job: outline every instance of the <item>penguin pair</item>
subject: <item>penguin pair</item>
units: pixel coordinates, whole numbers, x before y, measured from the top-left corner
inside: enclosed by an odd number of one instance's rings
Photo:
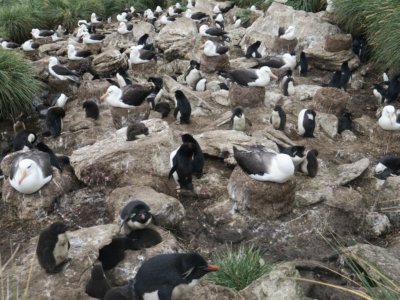
[[[47,228],[40,234],[36,250],[36,254],[40,265],[47,273],[56,273],[61,271],[64,264],[68,262],[68,252],[70,245],[66,232],[70,226],[60,222],[56,222],[52,224]]]
[[[343,117],[338,120],[338,133],[340,136],[342,132],[346,130],[353,131],[354,127],[354,125],[351,118],[355,114],[351,113],[345,113]]]
[[[176,122],[176,126],[177,125],[184,123],[190,124],[191,107],[190,103],[182,91],[179,90],[175,92],[175,103],[174,118],[178,120],[178,122]]]
[[[236,108],[233,112],[230,122],[230,129],[237,131],[245,131],[246,121],[250,127],[251,125],[252,127],[252,122],[247,118],[245,116],[242,109],[240,108]]]
[[[400,82],[398,81],[400,78],[400,71],[397,71],[392,77],[390,81],[384,81],[380,83],[380,85],[383,84],[387,85],[388,87],[385,94],[386,102],[392,102],[397,100],[399,96],[400,92]]]
[[[85,291],[90,297],[98,299],[103,299],[109,290],[111,290],[111,287],[109,283],[105,277],[104,272],[101,261],[96,261],[94,265],[93,266],[91,273],[91,277],[88,283],[87,283]]]
[[[142,265],[137,274],[134,281],[123,287],[118,287],[109,291],[104,298],[104,300],[121,300],[144,299],[164,300],[177,299],[181,299],[183,295],[191,291],[198,283],[203,276],[211,272],[219,271],[218,267],[209,264],[197,253],[174,253],[172,254],[162,254],[151,258]]]
[[[287,79],[288,79],[292,77],[293,73],[291,69],[284,71],[279,77],[278,82],[278,86],[282,91],[284,86],[284,85]]]
[[[127,128],[126,134],[127,136],[127,141],[133,141],[139,139],[144,138],[149,135],[149,131],[145,124],[141,123],[136,123],[129,125]]]
[[[286,148],[282,153],[289,155],[291,158],[295,167],[296,167],[302,163],[307,155],[305,151],[305,147],[301,146],[293,146]]]
[[[170,155],[170,162],[171,168],[168,177],[169,181],[172,175],[176,181],[179,185],[175,188],[178,189],[182,188],[184,189],[193,190],[192,178],[193,168],[193,159],[197,152],[197,148],[195,144],[190,142],[184,142],[177,150],[173,151]]]
[[[15,136],[13,142],[13,149],[14,151],[27,150],[33,149],[34,145],[35,141],[36,143],[37,138],[36,134],[34,132],[23,129],[18,132]]]
[[[200,71],[201,70],[200,63],[199,63],[195,60],[191,60],[190,63],[190,65],[184,77],[184,79],[189,86],[189,87],[194,88],[196,84],[202,77]]]
[[[328,85],[328,87],[331,87],[340,89],[343,88],[347,93],[347,83],[351,80],[352,76],[351,72],[348,66],[348,62],[343,62],[342,66],[340,71],[336,71]]]
[[[315,124],[315,119],[316,115],[315,111],[307,109],[304,109],[299,113],[298,118],[298,125],[297,127],[299,131],[298,134],[303,136],[306,137],[314,137],[313,133],[314,133],[316,122]]]
[[[375,169],[375,173],[374,177],[379,178],[377,179],[385,180],[390,176],[398,176],[400,173],[400,158],[396,156],[386,156],[381,158],[381,159],[377,161],[377,165]]]
[[[298,63],[296,64],[295,69],[295,70],[300,66],[299,70],[300,76],[302,76],[307,77],[308,73],[308,62],[304,52],[301,52],[300,55],[300,59]]]
[[[286,123],[286,114],[282,108],[278,105],[276,105],[273,110],[271,115],[270,122],[276,130],[279,130],[284,131],[284,130]]]
[[[260,53],[258,51],[259,46],[260,48],[261,42],[262,41],[257,41],[251,45],[247,48],[245,57],[248,59],[252,58],[260,58],[262,57]]]
[[[59,107],[50,107],[47,112],[46,117],[46,125],[50,132],[53,138],[55,138],[60,135],[63,129],[63,119],[65,116],[65,112],[63,108]]]
[[[373,89],[373,93],[377,100],[379,106],[385,102],[387,102],[386,100],[387,94],[387,90],[381,86],[379,85],[381,84],[376,84],[372,87]]]
[[[97,120],[99,116],[99,109],[97,104],[93,101],[92,101],[86,100],[88,101],[84,101],[82,106],[85,110],[86,116],[86,118],[91,118],[95,120]]]

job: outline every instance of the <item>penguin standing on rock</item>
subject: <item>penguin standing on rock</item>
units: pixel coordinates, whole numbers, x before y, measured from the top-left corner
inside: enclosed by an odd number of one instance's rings
[[[142,123],[136,123],[129,125],[126,132],[127,136],[127,141],[132,141],[138,139],[144,138],[149,135],[149,131],[147,127]]]
[[[300,167],[300,170],[305,174],[309,175],[310,177],[314,177],[317,175],[318,169],[318,162],[317,160],[318,152],[316,149],[312,149],[307,152],[307,154],[306,159],[303,161]]]
[[[198,80],[202,78],[200,71],[201,70],[200,65],[197,61],[193,60],[191,60],[190,63],[190,67],[189,67],[185,76],[184,79],[189,86],[189,87],[193,88],[198,81]]]
[[[60,271],[63,264],[64,264],[70,260],[67,260],[68,256],[68,252],[70,245],[66,232],[70,225],[66,225],[60,222],[54,222],[50,227],[46,229],[40,234],[36,252],[40,266],[48,273],[56,273]]]
[[[46,125],[50,132],[53,138],[55,138],[60,135],[63,129],[63,119],[65,116],[65,112],[63,108],[59,107],[52,107],[48,109],[46,116]]]
[[[345,90],[343,91],[347,91],[346,89],[348,81],[349,82],[351,82],[352,76],[352,74],[349,68],[348,63],[346,60],[342,65],[341,68],[341,87]]]
[[[182,142],[185,143],[190,143],[194,144],[196,149],[196,153],[193,157],[192,166],[192,174],[194,174],[197,178],[201,178],[203,175],[203,170],[204,164],[205,158],[204,160],[204,155],[198,142],[194,139],[192,135],[188,134],[184,134],[180,133],[182,137]]]
[[[184,188],[183,189],[193,190],[192,177],[191,175],[193,171],[193,157],[197,154],[196,147],[193,143],[183,143],[179,148],[171,153],[170,158],[170,162],[171,168],[168,176],[168,180],[173,176],[175,180],[179,185],[176,189]]]
[[[313,132],[314,134],[315,124],[315,119],[316,115],[315,111],[306,109],[304,109],[299,113],[298,120],[298,128],[299,132],[298,133],[299,135],[303,135],[305,137],[314,137]]]
[[[103,299],[106,294],[110,289],[111,291],[111,287],[104,275],[102,264],[100,261],[96,261],[96,262],[93,267],[91,273],[91,277],[89,281],[86,286],[86,290],[85,292],[91,297],[99,299]]]
[[[175,104],[176,106],[174,112],[174,118],[178,120],[179,121],[174,124],[178,125],[184,123],[190,124],[191,107],[190,103],[182,91],[179,90],[175,92]]]
[[[285,96],[289,96],[294,95],[295,91],[294,84],[294,79],[292,78],[288,78],[285,82],[283,86],[283,95]]]
[[[272,112],[270,122],[276,130],[279,130],[284,131],[284,130],[286,123],[286,114],[282,108],[278,105],[276,105]]]
[[[37,138],[35,133],[27,130],[23,129],[16,134],[13,141],[13,150],[16,151],[25,150],[29,150],[33,148],[33,143],[35,143],[36,139]]]
[[[342,75],[341,71],[336,71],[334,74],[333,78],[331,80],[328,85],[328,87],[331,87],[341,89],[342,83]]]
[[[385,102],[386,102],[387,90],[379,85],[380,84],[376,84],[372,87],[373,89],[373,93],[377,100],[378,104],[379,105],[380,105]]]
[[[236,108],[233,112],[230,123],[230,128],[233,130],[240,131],[244,131],[246,122],[250,125],[248,126],[252,126],[252,122],[248,119],[245,116],[242,109],[240,108]]]
[[[282,153],[289,155],[292,159],[294,166],[296,167],[303,162],[306,156],[305,147],[301,146],[293,146],[285,149],[284,150]]]
[[[246,53],[245,57],[248,59],[252,57],[256,58],[260,58],[262,57],[258,52],[258,48],[260,47],[261,43],[260,41],[256,41],[256,42],[248,47]]]
[[[354,125],[351,118],[354,114],[350,113],[345,113],[343,117],[338,120],[338,134],[341,134],[343,131],[348,130],[353,131],[354,127]]]
[[[308,64],[307,59],[304,52],[301,52],[300,55],[300,59],[298,63],[296,64],[295,69],[296,70],[300,65],[299,73],[300,71],[300,76],[302,76],[307,77],[308,71]]]
[[[93,101],[91,101],[87,100],[89,101],[84,101],[82,106],[85,110],[87,119],[88,118],[91,118],[95,120],[97,120],[99,116],[99,110],[98,105]]]
[[[121,212],[120,216],[122,220],[121,228],[123,227],[125,235],[129,235],[133,231],[140,229],[146,228],[151,222],[153,217],[150,211],[150,207],[144,202],[139,200],[135,200],[130,202],[125,206]]]

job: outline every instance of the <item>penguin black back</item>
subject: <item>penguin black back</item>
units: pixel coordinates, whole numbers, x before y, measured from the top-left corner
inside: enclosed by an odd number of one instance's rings
[[[225,90],[229,91],[229,90],[228,86],[224,83],[220,83],[217,85],[219,85],[221,90]]]
[[[340,89],[341,87],[341,82],[342,78],[341,71],[336,71],[334,74],[334,75],[329,84],[328,87],[331,87]]]
[[[111,290],[111,287],[104,275],[103,268],[101,262],[97,261],[92,268],[91,277],[89,281],[86,286],[86,290],[85,292],[91,297],[99,299],[103,299],[109,290]]]
[[[46,124],[53,138],[55,138],[61,134],[62,128],[62,120],[65,116],[65,112],[63,108],[59,107],[50,107],[47,112],[46,117]]]
[[[55,167],[62,172],[62,166],[58,158],[55,154],[53,150],[48,147],[47,145],[42,142],[41,142],[37,144],[37,148],[38,150],[49,154],[50,156],[51,165]]]
[[[192,161],[193,156],[196,155],[196,146],[192,143],[183,143],[178,150],[172,160],[172,165],[171,169],[169,173],[168,180],[172,176],[175,171],[178,177],[178,182],[181,188],[187,189],[189,190],[193,190],[192,177],[191,175],[193,170]]]
[[[314,134],[315,126],[315,119],[316,115],[315,111],[311,110],[306,110],[304,114],[303,125],[305,132],[303,136],[306,137],[314,137],[313,132]]]
[[[18,132],[15,136],[13,142],[13,149],[14,151],[18,151],[23,150],[26,146],[28,149],[32,149],[35,142],[37,138],[35,133],[24,129]]]
[[[302,76],[307,77],[308,73],[308,62],[304,52],[301,52],[300,55],[300,59],[298,63],[296,64],[295,68],[296,70],[299,65],[300,67],[300,76]]]
[[[179,124],[183,122],[189,124],[190,124],[191,107],[190,103],[182,91],[179,90],[175,92],[176,106],[175,110],[174,111],[174,116],[175,118],[181,120],[178,122]]]
[[[342,63],[341,70],[341,87],[346,91],[347,84],[352,76],[351,72],[348,66],[348,62],[346,61]]]
[[[122,287],[116,287],[110,290],[105,296],[103,300],[137,300],[138,298],[136,297],[135,288],[134,286],[136,282],[135,278],[134,281]]]
[[[189,134],[181,134],[183,143],[191,143],[195,145],[196,149],[196,153],[193,158],[192,165],[193,168],[192,172],[197,178],[201,178],[203,176],[203,172],[204,162],[205,161],[203,152],[202,151],[200,146],[196,140]]]
[[[91,118],[95,120],[97,120],[99,116],[99,109],[97,104],[93,101],[85,101],[82,106],[85,110],[87,119],[88,118]]]
[[[143,35],[139,38],[138,42],[138,45],[145,45],[149,36],[147,33]]]
[[[400,158],[396,156],[387,156],[383,157],[377,161],[377,166],[375,170],[376,173],[375,173],[374,177],[383,180],[390,176],[398,176],[400,173]]]
[[[308,151],[306,158],[303,163],[303,164],[307,163],[306,167],[308,175],[311,177],[315,177],[317,175],[318,171],[318,162],[317,160],[318,152],[316,149],[312,149]]]
[[[156,86],[162,87],[163,85],[163,79],[158,77],[150,77],[146,80],[149,82],[155,83],[153,84]]]
[[[174,253],[172,254],[164,254],[153,257],[144,263],[138,272],[135,278],[136,281],[135,286],[136,297],[139,299],[143,299],[144,295],[147,294],[156,292],[159,298],[153,298],[163,300],[170,299],[174,290],[174,299],[181,299],[182,292],[178,289],[174,288],[184,283],[186,287],[195,280],[198,280],[209,272],[218,271],[218,267],[208,264],[198,253],[191,253],[187,254],[181,253]],[[193,283],[192,288],[195,287]]]
[[[143,228],[145,229],[134,230],[126,236],[134,240],[134,245],[133,247],[138,250],[152,247],[162,242],[162,238],[159,233],[155,230],[151,228]]]
[[[256,58],[258,58],[257,55],[257,51],[261,44],[261,42],[260,41],[256,41],[256,42],[249,46],[247,49],[245,57],[248,59],[251,59],[249,58],[253,57],[253,53]]]
[[[68,252],[70,245],[67,236],[65,234],[70,225],[66,225],[60,222],[55,222],[49,226],[51,227],[45,229],[40,235],[36,250],[36,254],[40,265],[46,272],[51,273],[55,273],[61,271],[61,267],[67,260]]]
[[[132,141],[137,139],[142,138],[150,134],[147,127],[142,123],[135,123],[130,125],[129,125],[126,132],[127,136],[127,141]]]
[[[162,114],[162,118],[163,118],[167,117],[170,111],[170,107],[168,103],[162,102],[163,103],[158,103],[155,108],[155,112],[156,111]]]
[[[121,261],[125,258],[125,250],[139,250],[134,247],[134,241],[130,238],[113,238],[111,243],[105,246],[99,250],[99,255],[98,260],[102,262],[104,272],[113,268]]]
[[[341,134],[344,130],[348,130],[353,131],[354,125],[351,118],[353,114],[349,113],[345,113],[343,117],[338,120],[338,134]]]
[[[385,97],[387,102],[391,102],[396,101],[400,93],[400,82],[398,81],[400,78],[400,71],[397,71],[392,77],[389,83],[385,81],[380,83],[380,84],[384,84],[388,85],[388,86]]]
[[[278,130],[278,129],[282,131],[284,130],[286,123],[286,114],[282,108],[278,105],[276,105],[273,110],[270,120],[271,124],[273,125],[276,130]]]
[[[293,95],[294,93],[294,80],[291,76],[290,78],[287,78],[283,86],[283,95],[288,96]]]

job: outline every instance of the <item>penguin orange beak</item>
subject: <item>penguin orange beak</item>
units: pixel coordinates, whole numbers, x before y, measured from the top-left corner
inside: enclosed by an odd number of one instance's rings
[[[205,44],[201,46],[200,45],[199,49],[205,48]]]
[[[128,49],[124,51],[124,53],[129,54],[130,53],[130,49]]]
[[[271,72],[270,75],[270,76],[276,80],[280,79],[279,78]]]
[[[143,213],[141,216],[142,219],[145,219],[145,215]]]
[[[26,169],[22,169],[21,174],[21,176],[19,180],[19,185],[21,185],[22,181],[23,181],[27,174],[25,170]]]
[[[102,97],[101,95],[100,100],[102,100],[109,96],[108,92],[106,92]]]
[[[219,268],[216,266],[212,265],[208,265],[205,269],[206,271],[211,272],[215,272],[219,271]]]
[[[392,126],[393,124],[392,114],[389,114],[389,118],[391,123]]]

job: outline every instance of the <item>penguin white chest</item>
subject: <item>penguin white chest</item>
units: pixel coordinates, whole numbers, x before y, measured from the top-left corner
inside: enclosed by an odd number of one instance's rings
[[[236,116],[235,116],[233,120],[232,129],[238,131],[244,131],[245,129],[245,117],[240,118]]]
[[[68,256],[68,238],[66,234],[64,233],[58,235],[58,240],[55,246],[53,251],[53,255],[55,259],[56,263],[56,266],[60,264],[66,260]]]
[[[295,91],[294,86],[292,82],[289,82],[288,89],[288,94],[290,95],[294,95]]]
[[[188,284],[181,284],[175,287],[172,292],[171,299],[172,300],[177,300],[181,299],[181,296],[189,292],[190,291],[198,284],[199,280],[195,279],[197,280],[193,280]]]
[[[375,89],[374,88],[373,93],[377,100],[379,105],[381,104],[382,100],[382,95]]]
[[[275,129],[279,129],[280,128],[280,124],[281,120],[279,116],[279,113],[277,111],[273,111],[272,114],[272,122],[271,122]]]
[[[308,171],[308,167],[307,169],[308,164],[308,160],[306,159],[305,158],[301,165],[301,171],[305,174],[309,174]]]
[[[152,218],[148,218],[150,219],[145,223],[133,222],[130,220],[128,222],[124,223],[123,227],[124,231],[125,234],[128,235],[133,231],[146,228],[150,223]]]

